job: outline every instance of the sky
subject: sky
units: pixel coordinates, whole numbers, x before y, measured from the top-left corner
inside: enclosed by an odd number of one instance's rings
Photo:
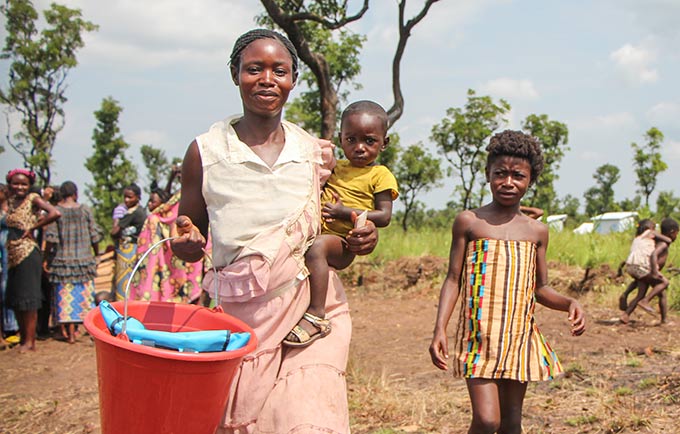
[[[565,123],[569,130],[569,148],[560,166],[555,187],[559,198],[569,194],[583,201],[584,192],[595,185],[592,175],[601,164],[615,164],[621,171],[621,179],[614,185],[616,200],[634,197],[636,188],[631,143],[645,144],[644,133],[654,126],[664,133],[662,155],[669,169],[659,177],[653,201],[659,191],[676,191],[675,171],[680,171],[680,25],[680,0],[443,0],[433,5],[428,16],[412,31],[402,63],[402,89],[405,100],[404,114],[391,131],[399,133],[403,147],[420,142],[435,156],[437,152],[429,138],[432,127],[444,118],[448,108],[465,106],[468,89],[511,103],[507,128],[518,129],[528,114],[547,114],[550,119]],[[139,150],[144,143],[165,150],[167,157],[182,157],[189,143],[214,122],[242,111],[237,90],[228,76],[227,59],[237,36],[256,26],[253,18],[264,10],[257,0],[113,0],[107,1],[63,0],[59,3],[82,10],[84,18],[99,25],[99,30],[85,35],[85,47],[77,53],[79,65],[68,74],[66,125],[58,136],[54,151],[53,184],[72,179],[82,190],[93,181],[83,162],[93,152],[91,135],[95,126],[94,112],[100,108],[102,99],[111,96],[124,108],[118,123],[124,138],[131,146],[127,153],[139,168],[141,185],[148,185]],[[387,108],[392,105],[391,64],[397,40],[397,6],[395,0],[372,0],[367,14],[350,28],[367,37],[360,59],[362,71],[357,80],[364,87],[350,92],[349,100],[372,99]],[[444,186],[422,196],[427,208],[444,209],[458,180],[449,176]],[[0,121],[0,143],[7,149],[0,156],[0,174],[23,164],[20,156],[6,144],[7,124]],[[409,0],[406,16],[411,17],[421,8],[422,0]],[[0,61],[0,86],[6,86],[8,61]],[[36,8],[43,11],[50,2],[35,1]],[[6,34],[3,21],[0,37],[4,41]],[[356,9],[357,0],[350,0],[350,9]]]

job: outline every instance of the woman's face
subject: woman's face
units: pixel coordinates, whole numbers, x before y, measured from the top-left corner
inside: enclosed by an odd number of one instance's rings
[[[238,68],[232,66],[232,77],[235,84],[239,87],[245,113],[249,112],[257,115],[267,117],[276,116],[280,114],[295,83],[291,56],[287,49],[276,39],[264,38],[253,41],[242,51]]]
[[[139,200],[139,196],[136,195],[134,191],[127,189],[125,190],[124,191],[124,202],[126,206],[128,209],[132,208],[138,204]]]
[[[149,199],[147,205],[149,211],[152,211],[162,203],[162,201],[160,197],[157,193],[151,193],[149,197]]]
[[[20,174],[14,174],[10,180],[9,185],[10,192],[17,198],[22,198],[26,197],[29,191],[31,184],[29,179],[26,175]]]

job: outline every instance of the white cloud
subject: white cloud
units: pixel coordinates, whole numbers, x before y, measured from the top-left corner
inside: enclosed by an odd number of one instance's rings
[[[636,127],[637,122],[633,114],[626,112],[621,112],[589,117],[571,122],[570,125],[576,128],[592,131],[600,131],[604,129],[610,129],[618,131],[625,129],[632,129]]]
[[[669,159],[676,160],[680,160],[680,141],[671,140],[667,141],[664,147],[665,152]]]
[[[503,98],[513,100],[535,100],[539,98],[539,93],[531,80],[523,79],[515,79],[504,77],[501,78],[493,79],[481,85],[480,90],[481,88],[482,93],[488,93]]]
[[[656,54],[654,49],[641,46],[634,46],[630,44],[626,44],[621,47],[610,54],[610,58],[615,64],[617,68],[628,82],[636,84],[653,83],[658,80],[658,71],[651,66],[656,60]]]
[[[680,118],[680,104],[669,102],[660,102],[649,109],[646,113],[647,119],[653,124],[661,126],[665,125],[672,126],[677,126],[677,123]]]
[[[146,144],[150,144],[155,147],[157,147],[161,144],[168,142],[168,137],[166,132],[154,130],[139,130],[133,132],[128,135],[128,141],[131,143],[136,143],[141,145]]]

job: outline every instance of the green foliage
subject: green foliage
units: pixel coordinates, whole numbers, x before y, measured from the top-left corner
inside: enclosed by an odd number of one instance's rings
[[[107,228],[111,227],[112,219],[111,215],[114,207],[121,203],[123,196],[122,191],[124,187],[137,180],[137,169],[126,156],[125,152],[129,145],[120,134],[118,119],[122,108],[115,99],[109,97],[102,100],[101,108],[94,113],[97,123],[93,133],[93,154],[85,161],[85,167],[92,173],[94,184],[88,184],[86,193],[93,206],[96,219],[102,227]]]
[[[401,224],[403,230],[407,232],[409,223],[409,217],[413,211],[425,206],[419,199],[422,193],[429,191],[434,187],[441,185],[440,181],[443,177],[440,160],[431,156],[428,152],[423,149],[422,143],[409,146],[402,154],[393,171],[399,185],[400,194],[399,198],[406,207],[402,215]]]
[[[634,154],[634,162],[635,172],[637,176],[638,191],[645,197],[645,205],[649,207],[649,197],[654,190],[656,186],[658,175],[669,167],[662,159],[660,148],[664,137],[663,133],[652,126],[645,135],[647,141],[646,145],[639,146],[635,143],[631,144]]]
[[[589,189],[585,192],[586,208],[586,214],[590,216],[598,215],[604,212],[613,211],[618,211],[618,207],[614,200],[614,194],[613,185],[620,179],[620,172],[619,168],[611,164],[604,164],[596,169],[596,173],[592,176],[596,181],[597,185]]]
[[[323,75],[323,80],[327,86],[335,92],[336,103],[341,104],[347,102],[348,91],[342,89],[348,85],[356,90],[361,89],[361,85],[354,81],[361,71],[359,55],[366,38],[349,30],[337,27],[331,23],[341,22],[347,17],[347,3],[332,0],[319,2],[291,1],[280,1],[276,2],[285,14],[297,16],[297,20],[291,20],[300,36],[317,59],[321,59],[327,70],[313,72],[305,62],[305,58],[301,56],[300,73],[297,84],[303,83],[306,88],[300,95],[288,103],[285,114],[286,119],[299,125],[311,133],[324,137],[323,118],[326,108],[322,106],[323,100],[319,86],[319,74]],[[271,17],[265,13],[255,18],[258,24],[271,28],[277,27]],[[332,107],[336,126],[340,119],[337,107]],[[303,15],[311,18],[304,20]]]
[[[580,205],[578,198],[574,197],[567,193],[559,202],[559,204],[556,210],[555,209],[556,213],[567,214],[570,218],[575,219],[578,215],[578,209]]]
[[[51,177],[52,152],[57,135],[64,125],[64,104],[67,100],[65,94],[67,73],[77,65],[76,52],[84,46],[82,33],[96,30],[97,26],[81,18],[81,11],[53,3],[44,11],[45,29],[38,31],[38,14],[30,0],[7,0],[0,8],[4,17],[7,34],[0,58],[10,62],[7,89],[0,89],[0,101],[7,109],[6,115],[16,111],[21,117],[21,130],[8,137],[10,146],[21,155],[26,166],[34,170],[43,185],[48,185]]]
[[[143,162],[147,170],[147,177],[151,185],[154,181],[158,183],[160,179],[166,177],[171,169],[171,164],[169,164],[164,151],[149,145],[142,145],[140,150]]]
[[[656,205],[656,215],[659,220],[672,215],[679,210],[680,206],[680,198],[676,197],[672,191],[661,191],[658,195]]]
[[[557,121],[551,121],[546,114],[539,115],[531,114],[523,121],[522,128],[540,141],[544,159],[544,167],[543,171],[536,181],[531,191],[527,192],[527,200],[530,206],[537,207],[543,209],[547,215],[554,213],[558,206],[554,183],[559,177],[557,173],[560,163],[566,152],[570,149],[567,145],[568,141],[568,130],[567,125]]]
[[[475,90],[469,89],[467,101],[464,108],[448,108],[447,117],[433,127],[430,138],[436,145],[440,152],[453,168],[461,182],[457,189],[459,196],[459,202],[463,209],[468,209],[477,204],[481,205],[486,190],[482,187],[484,183],[484,173],[486,158],[485,144],[494,132],[506,123],[505,115],[510,111],[510,105],[502,98],[497,105],[489,96],[476,96]]]

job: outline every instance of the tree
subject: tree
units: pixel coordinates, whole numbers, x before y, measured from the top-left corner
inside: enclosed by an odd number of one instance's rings
[[[0,89],[0,101],[7,109],[5,113],[8,127],[7,140],[11,147],[22,156],[25,165],[35,171],[43,185],[49,185],[51,174],[52,153],[57,135],[63,128],[65,122],[63,106],[67,100],[65,95],[68,72],[77,65],[76,52],[84,46],[82,33],[96,30],[96,25],[81,18],[81,11],[53,3],[44,13],[46,28],[39,32],[37,27],[38,15],[30,0],[7,0],[0,8],[6,20],[5,26],[7,34],[0,58],[10,61],[7,89]],[[20,115],[20,130],[12,135],[9,131],[9,115],[16,112]]]
[[[484,175],[486,152],[484,148],[488,138],[502,125],[506,123],[504,116],[510,111],[510,105],[502,98],[497,105],[489,96],[476,96],[475,90],[469,89],[467,102],[464,109],[450,107],[447,111],[447,117],[432,128],[431,140],[436,144],[440,152],[451,165],[462,183],[457,187],[460,197],[460,204],[463,209],[469,209],[472,203],[473,195],[477,180]],[[483,199],[483,187],[477,195]]]
[[[568,193],[561,200],[557,211],[563,214],[567,214],[571,218],[576,218],[578,215],[578,209],[580,205],[578,198],[574,197]]]
[[[147,177],[150,185],[154,181],[159,182],[161,177],[165,177],[170,170],[171,166],[163,150],[154,147],[150,145],[142,145],[140,149],[143,162],[147,170]]]
[[[667,169],[667,165],[662,159],[660,151],[661,146],[664,136],[657,128],[651,127],[645,135],[647,142],[645,146],[639,146],[633,142],[631,146],[634,152],[634,166],[637,177],[637,183],[639,187],[638,192],[644,196],[645,200],[645,205],[649,207],[649,198],[656,186],[658,175]]]
[[[672,191],[661,191],[658,195],[656,205],[656,214],[659,219],[664,219],[662,218],[668,217],[675,213],[680,207],[680,198],[676,197]]]
[[[111,214],[115,206],[122,202],[123,195],[122,191],[124,187],[137,180],[137,169],[126,156],[125,151],[130,145],[123,140],[118,125],[118,121],[122,108],[116,100],[111,97],[103,99],[99,110],[94,113],[97,123],[92,135],[94,154],[85,161],[85,166],[92,174],[94,181],[93,185],[88,184],[86,193],[94,207],[96,219],[102,227],[111,227],[112,219]]]
[[[586,211],[587,215],[592,216],[598,215],[604,212],[611,211],[616,211],[618,207],[614,201],[614,194],[613,185],[620,179],[620,172],[619,168],[611,164],[605,164],[597,168],[593,177],[596,181],[597,185],[587,190],[585,194],[586,206]]]
[[[398,182],[400,193],[400,199],[404,204],[405,208],[402,218],[402,229],[406,232],[408,228],[409,218],[412,213],[423,207],[422,201],[418,200],[421,194],[430,190],[434,187],[438,185],[443,176],[440,159],[435,158],[423,149],[422,143],[409,146],[402,154],[393,171]]]
[[[568,129],[566,125],[557,121],[551,121],[546,114],[539,115],[531,114],[524,121],[522,125],[523,129],[541,142],[544,160],[544,169],[527,195],[528,202],[531,206],[542,208],[547,214],[551,214],[558,205],[556,201],[557,196],[554,187],[554,183],[559,177],[557,173],[562,159],[568,149]]]
[[[308,93],[299,100],[301,104],[293,114],[299,118],[304,113],[308,114],[304,121],[314,121],[313,114],[317,109],[320,113],[320,136],[329,139],[334,136],[337,122],[337,114],[339,98],[338,93],[339,86],[338,77],[345,77],[343,71],[348,71],[347,64],[344,69],[340,63],[333,74],[330,62],[342,60],[337,57],[333,58],[331,50],[326,52],[323,45],[319,46],[317,37],[324,34],[321,29],[330,32],[340,29],[351,23],[361,19],[369,9],[369,0],[364,0],[359,10],[352,14],[348,13],[346,0],[261,0],[269,19],[285,32],[297,50],[300,60],[308,67],[315,80],[318,91],[318,104],[312,104],[313,93]],[[400,66],[407,42],[413,29],[427,14],[431,5],[440,0],[426,0],[420,12],[410,20],[405,21],[405,0],[400,0],[398,4],[399,10],[399,38],[392,65],[392,83],[394,104],[388,111],[390,128],[403,113],[404,101],[401,90],[400,73]],[[339,39],[349,38],[350,33],[344,30]]]

